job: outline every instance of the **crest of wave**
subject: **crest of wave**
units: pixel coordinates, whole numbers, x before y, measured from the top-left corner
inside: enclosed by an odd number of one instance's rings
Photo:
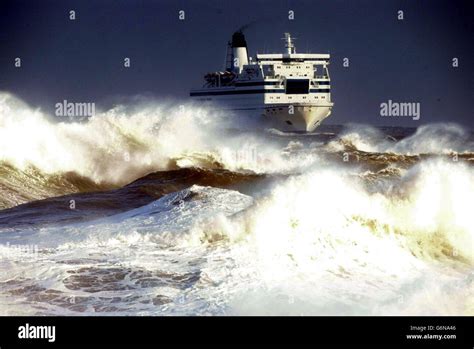
[[[439,123],[437,124],[423,125],[418,128],[415,134],[402,140],[388,148],[388,150],[397,153],[418,154],[425,153],[440,154],[438,153],[466,152],[470,152],[474,151],[474,145],[470,139],[470,135],[468,131],[459,125],[451,123],[447,123],[443,124]]]
[[[350,125],[341,133],[340,140],[331,142],[330,145],[338,150],[343,150],[342,145],[347,144],[352,145],[361,151],[372,152],[388,152],[411,155],[422,154],[445,154],[455,152],[474,152],[474,144],[470,138],[471,136],[468,130],[459,125],[452,123],[436,123],[419,126],[415,133],[398,141],[389,140],[380,130],[367,125]]]
[[[150,102],[132,106],[120,105],[106,111],[102,111],[83,122],[67,122],[48,115],[38,109],[33,109],[9,93],[0,93],[0,160],[23,170],[31,166],[47,173],[68,172],[72,171],[92,179],[97,182],[107,182],[123,184],[152,171],[169,169],[175,167],[200,166],[223,166],[231,170],[246,169],[258,172],[275,171],[288,165],[274,145],[253,134],[228,134],[227,129],[239,126],[241,119],[237,122],[224,113],[190,104],[180,105],[176,102]],[[293,166],[299,166],[300,162],[294,159]]]

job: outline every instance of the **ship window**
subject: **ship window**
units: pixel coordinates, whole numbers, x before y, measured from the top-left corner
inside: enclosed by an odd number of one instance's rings
[[[265,77],[266,76],[274,76],[274,72],[273,65],[263,65],[263,69]]]
[[[308,94],[309,92],[309,79],[290,79],[286,80],[286,94]]]
[[[325,65],[319,64],[317,64],[314,66],[315,70],[315,76],[323,78],[327,77],[327,70]]]

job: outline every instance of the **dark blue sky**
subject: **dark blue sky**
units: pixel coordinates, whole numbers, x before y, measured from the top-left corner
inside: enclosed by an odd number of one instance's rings
[[[473,0],[320,0],[256,0],[248,1],[226,0],[216,1],[200,0],[122,1],[118,0],[42,1],[20,1],[0,0],[0,89],[14,93],[33,106],[39,106],[46,110],[54,110],[54,104],[65,99],[78,102],[94,102],[105,105],[116,98],[143,94],[157,97],[187,98],[189,89],[201,85],[202,76],[205,72],[221,69],[224,63],[226,43],[234,31],[243,25],[252,23],[245,32],[251,53],[281,51],[284,45],[280,39],[286,30],[298,37],[296,45],[298,52],[331,53],[332,98],[335,103],[333,116],[326,122],[336,124],[354,122],[378,125],[399,125],[416,126],[420,123],[452,121],[474,128],[474,49]],[[421,121],[415,122],[408,118],[380,117],[380,103],[388,100],[421,103]],[[23,66],[19,69],[14,67],[14,57],[21,57]],[[123,57],[131,57],[131,68],[123,68]],[[186,20],[180,21],[177,15],[180,9],[186,10]],[[451,64],[453,56],[459,58],[459,68],[453,68]],[[69,21],[70,9],[76,10],[77,20]],[[404,21],[397,20],[397,10],[404,10]],[[344,56],[351,60],[348,69],[342,66]],[[295,21],[288,20],[288,10],[295,11]]]

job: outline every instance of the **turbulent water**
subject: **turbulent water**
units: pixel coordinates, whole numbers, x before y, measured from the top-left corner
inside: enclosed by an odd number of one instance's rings
[[[375,128],[362,125],[326,126],[309,135],[283,134],[275,130],[254,132],[247,121],[187,104],[152,102],[118,106],[80,122],[60,120],[28,106],[8,93],[0,93],[0,315],[230,315],[265,314],[320,315],[470,315],[474,314],[474,225],[472,221],[474,202],[474,138],[470,132],[454,124],[427,125],[416,128]]]

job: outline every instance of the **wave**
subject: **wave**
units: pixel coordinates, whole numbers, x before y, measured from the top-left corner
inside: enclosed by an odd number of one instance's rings
[[[338,139],[332,142],[331,146],[338,150],[355,150],[372,153],[392,153],[408,155],[433,154],[449,154],[456,153],[474,155],[474,149],[473,134],[461,126],[453,123],[436,123],[421,126],[417,128],[413,134],[399,138],[388,135],[380,130],[367,125],[348,125],[341,133]]]
[[[68,183],[68,176],[76,176],[95,183],[97,187],[110,188],[124,185],[149,173],[189,167],[224,168],[233,171],[252,171],[258,173],[270,173],[290,171],[315,160],[309,155],[304,162],[281,153],[278,142],[262,138],[260,132],[232,132],[242,126],[242,119],[237,120],[228,114],[190,104],[180,105],[176,102],[145,102],[135,105],[119,105],[80,122],[65,121],[49,116],[40,110],[31,108],[11,94],[0,92],[0,171],[7,171],[13,183],[23,181],[24,188],[7,189],[12,186],[4,176],[0,177],[0,188],[4,197],[11,197],[1,202],[3,208],[29,200],[47,197],[49,178],[64,182],[63,194],[82,190],[80,185],[76,187]],[[57,186],[51,185],[51,196],[58,193]],[[42,185],[24,182],[35,181],[35,173]],[[29,173],[34,177],[27,179]]]
[[[365,176],[354,176],[353,172],[339,166],[316,167],[306,173],[276,180],[265,190],[251,190],[246,195],[233,190],[191,185],[187,188],[170,193],[146,205],[98,220],[54,227],[4,230],[0,235],[3,250],[6,243],[22,245],[38,245],[40,251],[34,262],[35,275],[41,275],[41,290],[35,280],[19,280],[17,275],[30,275],[32,266],[24,255],[18,254],[2,260],[10,274],[0,281],[10,294],[21,295],[31,302],[41,299],[39,307],[25,312],[37,311],[41,314],[89,314],[100,312],[119,314],[305,314],[347,315],[408,314],[428,315],[473,314],[472,296],[474,291],[471,273],[474,265],[473,232],[470,209],[474,204],[474,171],[469,165],[430,159],[398,173],[376,187],[368,186]],[[50,301],[51,289],[58,290],[56,301]],[[135,298],[131,299],[124,290],[133,291]],[[14,310],[23,309],[16,300]],[[15,268],[8,268],[9,263],[15,263]],[[0,297],[0,304],[7,302]]]
[[[0,210],[16,206],[24,203],[43,199],[51,197],[60,196],[73,193],[84,193],[97,191],[108,190],[115,188],[114,184],[101,183],[97,183],[90,179],[79,175],[74,172],[59,173],[47,174],[33,167],[29,167],[23,170],[20,170],[8,164],[0,162]]]
[[[107,111],[99,113],[83,122],[61,122],[50,117],[38,110],[33,110],[11,95],[0,94],[0,160],[23,171],[31,166],[47,174],[73,172],[99,183],[103,182],[124,184],[155,170],[168,169],[170,160],[189,151],[204,149],[207,143],[202,127],[208,123],[210,118],[217,119],[219,115],[213,115],[210,111],[188,106],[184,111],[171,105],[144,105],[140,108],[121,106],[117,106]]]
[[[0,211],[0,228],[16,228],[35,225],[40,226],[55,224],[63,224],[82,221],[89,221],[101,217],[108,216],[140,207],[160,198],[165,195],[181,190],[193,185],[209,186],[234,189],[244,192],[249,192],[252,188],[266,180],[265,176],[248,173],[232,172],[227,170],[198,168],[185,168],[176,170],[155,172],[138,179],[123,187],[112,189],[99,186],[87,179],[78,178],[74,175],[46,178],[47,183],[41,182],[45,177],[39,176],[38,187],[32,187],[30,181],[30,187],[26,188],[22,186],[22,190],[31,188],[36,195],[55,196],[46,199],[25,203],[21,205]],[[11,197],[16,200],[20,197],[14,193]],[[72,193],[64,195],[65,189],[69,189]],[[9,197],[5,196],[2,202],[6,202]],[[25,200],[36,199],[31,197],[24,198]],[[57,186],[57,191],[52,190],[56,188],[51,183]]]
[[[39,229],[26,228],[21,233],[4,231],[0,235],[0,265],[5,272],[0,276],[0,314],[67,314],[71,315],[90,314],[105,314],[118,315],[133,310],[146,314],[181,297],[178,293],[206,285],[204,273],[197,269],[205,249],[179,249],[173,241],[182,241],[187,230],[196,224],[200,224],[209,217],[233,215],[252,204],[253,199],[236,191],[194,185],[181,191],[169,194],[142,207],[88,223],[79,223]],[[50,280],[46,283],[39,282],[33,275]],[[197,314],[201,313],[199,301],[195,308]],[[184,261],[178,260],[182,252]]]
[[[442,314],[473,314],[474,308],[471,300],[474,292],[472,280],[469,276],[474,265],[474,229],[470,220],[470,209],[474,204],[474,171],[467,166],[439,161],[430,161],[415,166],[377,191],[368,191],[365,183],[339,168],[325,168],[292,178],[279,185],[240,220],[221,223],[218,219],[212,226],[214,230],[218,227],[236,241],[244,239],[249,242],[251,253],[241,256],[242,270],[250,265],[242,261],[249,259],[254,266],[254,277],[263,281],[255,288],[261,291],[243,290],[233,302],[234,311],[240,314]],[[439,298],[450,300],[440,305]]]

